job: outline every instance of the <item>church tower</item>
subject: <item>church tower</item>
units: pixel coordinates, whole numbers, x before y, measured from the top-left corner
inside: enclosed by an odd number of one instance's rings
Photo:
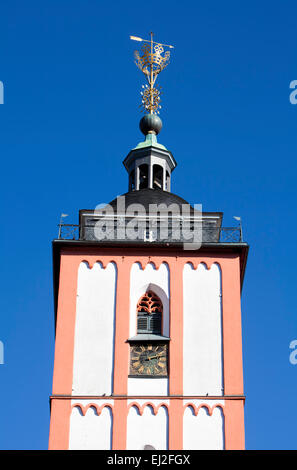
[[[59,238],[53,241],[53,258],[56,334],[49,445],[49,449],[105,449],[124,450],[155,449],[159,450],[190,449],[244,449],[244,404],[241,325],[241,291],[249,246],[243,242],[241,227],[222,228],[222,212],[204,212],[171,192],[172,174],[177,164],[172,154],[157,138],[163,126],[158,114],[160,92],[155,84],[157,76],[168,65],[171,47],[154,42],[152,36],[150,41],[132,38],[144,42],[141,51],[135,53],[136,64],[146,76],[148,84],[143,88],[142,100],[146,113],[139,123],[145,139],[129,152],[123,163],[128,175],[128,192],[96,210],[79,210],[79,225],[60,224]]]

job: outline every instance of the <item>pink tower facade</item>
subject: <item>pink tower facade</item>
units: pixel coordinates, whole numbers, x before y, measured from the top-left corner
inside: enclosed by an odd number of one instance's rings
[[[202,242],[199,249],[185,249],[184,240],[174,238],[172,230],[165,239],[160,236],[160,224],[152,231],[148,211],[154,205],[174,208],[180,223],[184,221],[183,208],[188,202],[170,192],[172,172],[177,165],[171,153],[156,141],[156,132],[151,128],[143,142],[130,152],[124,162],[129,175],[129,191],[125,194],[121,211],[115,200],[111,202],[105,238],[99,235],[98,223],[103,221],[103,212],[80,211],[79,226],[62,226],[59,239],[53,241],[54,285],[56,304],[56,335],[49,445],[49,449],[128,449],[244,449],[244,404],[241,317],[241,291],[249,245],[243,242],[240,229],[222,229],[222,213],[203,212],[197,215],[191,207],[190,219],[201,218]],[[124,221],[125,228],[132,221],[132,212],[140,224],[135,238],[128,237],[122,228],[119,236],[113,230]],[[77,230],[75,238],[64,235],[66,229]],[[145,208],[145,214],[135,214],[135,204]],[[172,227],[171,211],[166,222]]]

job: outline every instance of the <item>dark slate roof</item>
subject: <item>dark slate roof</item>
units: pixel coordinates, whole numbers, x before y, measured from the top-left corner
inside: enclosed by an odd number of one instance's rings
[[[127,192],[121,196],[125,196],[125,203],[126,207],[132,204],[140,204],[144,206],[147,212],[149,209],[149,204],[160,204],[162,203],[168,206],[174,203],[181,207],[183,203],[184,204],[189,204],[186,200],[170,192],[164,191],[160,189],[153,189],[148,188],[144,189]],[[117,199],[115,199],[109,203],[115,209],[117,205]]]
[[[178,208],[176,215],[181,216],[196,216],[200,217],[201,213],[197,211],[184,199],[172,193],[158,189],[152,189],[146,188],[146,189],[131,191],[121,195],[125,197],[125,209],[117,198],[108,203],[113,209],[113,215],[116,215],[119,209],[119,216],[123,215],[123,211],[128,218],[134,217],[134,212],[133,204],[140,204],[145,210],[147,216],[154,215],[154,208],[150,207],[151,204],[156,204],[158,212],[164,210],[164,216],[168,216],[169,221],[176,208],[169,206],[176,205]],[[202,212],[202,238],[203,242],[209,242],[218,243],[220,238],[220,231],[222,220],[222,212]],[[85,240],[95,240],[94,229],[97,221],[102,215],[91,210],[80,210],[79,222],[80,228],[80,239]],[[189,226],[187,221],[183,221],[183,230],[181,236],[180,243],[184,243],[188,238],[184,235],[193,229],[193,225]],[[168,232],[166,239],[160,239],[164,243],[173,242],[171,227]],[[141,235],[141,239],[137,239],[139,243],[151,243],[151,241],[146,240],[145,235]],[[117,221],[110,221],[110,230],[114,230],[117,225]],[[183,205],[190,206],[190,210],[184,213]],[[159,229],[156,228],[157,232],[153,234],[158,238],[153,241],[158,242]],[[127,242],[128,238],[123,238],[121,242]],[[163,204],[163,209],[159,206]],[[110,240],[114,243],[114,238]]]

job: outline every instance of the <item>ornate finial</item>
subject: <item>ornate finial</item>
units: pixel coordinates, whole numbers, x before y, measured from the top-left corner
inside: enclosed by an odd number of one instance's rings
[[[156,80],[159,73],[166,68],[169,63],[170,53],[168,50],[164,53],[164,48],[173,48],[173,46],[159,43],[153,41],[153,34],[151,31],[151,40],[146,40],[134,36],[130,36],[130,39],[146,43],[141,46],[141,51],[134,51],[135,62],[138,67],[146,76],[148,83],[142,87],[143,89],[141,93],[142,97],[142,105],[144,112],[148,112],[151,114],[159,114],[158,108],[161,108],[160,101],[161,88],[155,85]]]

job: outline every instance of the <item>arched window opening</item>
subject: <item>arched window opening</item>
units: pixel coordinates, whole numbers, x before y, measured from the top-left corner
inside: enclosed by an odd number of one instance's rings
[[[145,334],[143,333],[161,335],[161,331],[163,307],[162,303],[159,297],[151,291],[148,291],[142,296],[137,305],[137,333],[140,334]]]
[[[165,190],[168,191],[170,191],[170,175],[168,171],[166,171],[166,186]]]
[[[132,170],[130,174],[129,189],[131,191],[135,190],[135,170]]]
[[[147,164],[143,164],[139,166],[139,189],[143,189],[148,188],[148,166]]]
[[[135,170],[132,170],[130,174],[129,187],[129,189],[130,191],[135,189]]]
[[[158,165],[154,165],[153,168],[153,188],[156,189],[162,189],[163,187],[163,170],[162,166]]]

